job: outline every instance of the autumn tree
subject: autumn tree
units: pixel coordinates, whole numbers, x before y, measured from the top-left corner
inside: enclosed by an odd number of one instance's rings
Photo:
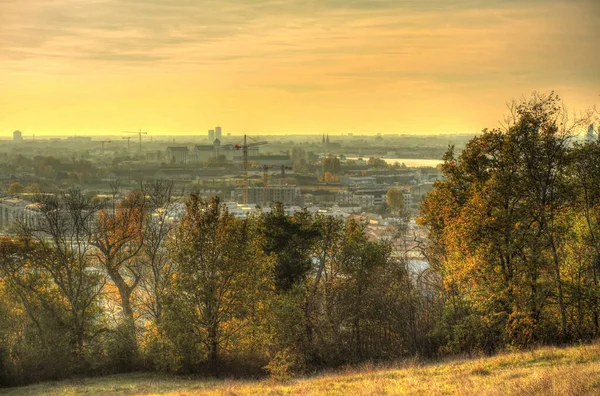
[[[136,336],[133,294],[142,279],[140,262],[137,258],[144,246],[144,222],[147,210],[145,196],[139,191],[132,191],[118,201],[118,185],[113,185],[112,197],[99,212],[96,220],[94,229],[89,242],[95,249],[94,256],[98,263],[105,271],[117,290],[119,302],[123,317],[123,332],[124,342],[131,351],[129,358],[136,360],[138,348]]]
[[[157,324],[161,320],[165,296],[168,290],[174,269],[173,262],[170,258],[167,246],[168,239],[175,225],[174,214],[176,201],[174,195],[174,185],[172,181],[159,179],[146,182],[142,184],[142,191],[146,199],[147,209],[145,213],[147,217],[143,222],[142,233],[144,242],[140,258],[141,286],[144,291],[142,302],[145,311]]]
[[[335,175],[328,171],[323,175],[323,181],[326,183],[338,183],[340,178],[339,175]]]
[[[388,167],[388,166],[387,162],[383,159],[375,157],[370,157],[367,162],[368,165],[373,167],[377,169],[384,169]]]
[[[573,207],[574,214],[570,219],[574,227],[574,245],[570,252],[573,261],[576,265],[575,277],[571,283],[576,287],[575,295],[577,311],[575,316],[580,328],[584,326],[583,319],[587,316],[586,312],[591,313],[592,331],[596,337],[600,334],[600,236],[600,142],[589,142],[582,145],[576,145],[572,154],[573,158],[571,163],[570,174],[575,197]]]
[[[74,353],[79,359],[84,352],[85,339],[93,316],[90,311],[93,309],[104,284],[102,277],[93,270],[88,240],[99,207],[75,188],[57,196],[49,195],[38,195],[34,206],[30,208],[30,213],[19,220],[18,229],[21,237],[31,241],[35,249],[35,254],[30,254],[32,265],[47,273],[68,305],[70,331],[72,338],[70,342]]]
[[[333,175],[339,175],[341,172],[341,164],[338,157],[333,156],[329,156],[325,158],[324,158],[322,162],[322,166],[323,172],[324,174],[328,172],[332,174]]]
[[[47,372],[59,372],[63,375],[80,371],[89,363],[95,335],[103,330],[99,323],[100,294],[104,285],[104,277],[94,269],[89,252],[88,238],[97,207],[78,190],[71,190],[58,196],[42,195],[36,197],[36,203],[29,206],[17,223],[18,239],[3,238],[1,245],[0,276],[8,294],[27,314],[31,331],[35,332],[35,338],[29,341],[37,347],[35,359],[44,360],[48,365]],[[44,359],[56,359],[54,366]],[[49,350],[55,356],[45,355]],[[21,333],[26,337],[29,330]]]
[[[386,202],[390,210],[393,214],[397,214],[401,215],[405,212],[405,207],[403,191],[399,189],[392,188],[387,191],[386,196]]]
[[[381,334],[382,328],[377,327],[377,316],[383,319],[379,314],[383,302],[379,297],[378,289],[380,285],[378,277],[379,270],[386,265],[390,252],[388,245],[368,241],[364,231],[367,224],[350,219],[344,226],[344,231],[338,243],[326,272],[325,291],[325,303],[328,320],[333,331],[333,341],[342,355],[349,355],[359,360],[369,355],[368,346],[376,335]],[[343,345],[350,345],[350,349],[339,348]]]
[[[507,129],[488,131],[470,141],[465,149],[457,159],[451,150],[446,154],[443,169],[446,180],[436,182],[434,189],[423,203],[420,222],[428,227],[430,242],[427,253],[432,265],[438,270],[448,293],[448,310],[446,327],[458,346],[493,351],[506,344],[527,345],[539,340],[565,339],[569,337],[564,282],[566,220],[564,216],[572,201],[567,175],[571,130],[581,124],[578,120],[568,126],[558,98],[552,94],[548,96],[539,95],[512,107],[513,117]],[[558,323],[547,318],[559,317]]]
[[[20,182],[14,182],[12,183],[11,183],[8,189],[8,193],[11,194],[15,195],[16,194],[21,194],[24,190],[24,188]]]
[[[216,199],[206,202],[192,194],[186,204],[186,213],[175,230],[171,250],[177,269],[169,295],[169,321],[170,333],[183,355],[187,366],[194,366],[206,361],[213,371],[218,367],[222,350],[230,350],[259,317],[260,306],[265,304],[263,294],[272,289],[272,261],[263,254],[260,240],[255,232],[257,227],[249,220],[238,220]]]

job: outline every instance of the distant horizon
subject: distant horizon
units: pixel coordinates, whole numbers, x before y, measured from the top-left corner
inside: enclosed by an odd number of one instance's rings
[[[439,136],[443,137],[452,136],[459,136],[464,137],[481,135],[483,129],[477,132],[459,132],[437,133],[391,133],[371,134],[349,133],[297,133],[275,134],[271,133],[257,134],[248,133],[247,136],[255,139],[261,137],[273,137],[282,138],[295,136],[296,137],[321,138],[323,135],[335,138],[372,137],[410,137],[417,138],[431,136]],[[91,137],[93,141],[96,138],[115,138],[115,140],[122,140],[124,135],[114,134],[105,134],[101,133],[93,134],[27,134],[26,131],[20,130],[22,133],[22,141],[45,140],[61,138]],[[156,134],[149,132],[149,134],[144,136],[142,141],[150,141],[150,137],[155,138],[169,138],[173,137],[180,138],[204,138],[208,140],[208,131],[203,133],[156,133]],[[13,132],[19,129],[17,129],[7,134],[0,134],[0,141],[13,141]],[[221,139],[237,137],[243,137],[245,134],[238,134],[230,133],[229,137],[225,132]],[[584,137],[586,133],[586,129],[581,129],[581,131],[572,135],[575,137]],[[132,141],[137,140],[137,136],[131,135]],[[600,129],[600,124],[597,125]]]
[[[480,134],[481,131],[475,133],[467,132],[445,133],[425,133],[421,134],[411,133],[384,133],[380,134],[334,133],[324,134],[325,136],[336,137],[344,137],[348,138],[357,137],[387,137],[399,136],[414,137],[437,136],[472,136]],[[43,140],[54,138],[66,138],[89,137],[95,138],[102,137],[113,137],[122,139],[124,135],[114,134],[47,134],[49,135],[27,134],[24,130],[20,130],[22,134],[23,141],[29,141],[34,140],[33,137]],[[143,141],[148,140],[152,137],[198,137],[208,139],[207,133],[173,133],[169,134],[163,133],[152,134],[144,135]],[[252,134],[248,133],[247,136],[254,138],[264,136],[269,136],[281,138],[294,136],[301,137],[313,137],[320,138],[324,135],[320,133],[305,133],[283,134]],[[12,140],[12,133],[18,129],[6,134],[0,135],[0,140]],[[230,137],[226,134],[221,138],[224,139],[231,137],[243,137],[245,134],[237,134],[231,133]],[[132,139],[139,139],[132,134]]]

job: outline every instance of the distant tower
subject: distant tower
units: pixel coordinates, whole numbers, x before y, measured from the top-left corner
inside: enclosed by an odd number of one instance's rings
[[[219,140],[223,139],[222,138],[222,130],[220,126],[217,126],[215,129],[215,138]]]
[[[13,133],[13,141],[16,142],[21,142],[23,140],[22,137],[22,132],[18,130],[15,130]]]
[[[328,147],[330,142],[328,133],[327,135],[325,144],[327,148]]]
[[[322,139],[322,146],[325,147],[326,142],[325,138],[325,134],[323,134]]]
[[[587,133],[587,137],[586,138],[587,142],[592,142],[594,138],[594,125],[593,123],[589,125]]]
[[[215,138],[215,131],[211,129],[211,130],[208,131],[208,136],[209,142],[214,142]]]

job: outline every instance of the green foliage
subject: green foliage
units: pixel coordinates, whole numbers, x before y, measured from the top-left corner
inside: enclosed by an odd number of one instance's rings
[[[288,349],[284,349],[279,351],[278,351],[265,368],[271,377],[276,380],[283,381],[291,379],[293,375],[299,372],[298,354]]]
[[[427,228],[427,239],[413,233],[406,220],[401,190],[389,190],[386,205],[403,220],[389,230],[391,238],[373,242],[364,221],[300,212],[288,216],[279,203],[269,213],[238,219],[217,200],[204,201],[194,194],[185,198],[185,215],[175,219],[172,182],[149,182],[121,197],[116,183],[110,199],[94,201],[75,189],[56,196],[40,194],[30,216],[18,222],[18,236],[0,238],[0,381],[4,384],[20,384],[77,375],[145,370],[226,375],[269,375],[283,381],[295,374],[362,361],[394,359],[413,354],[431,356],[443,353],[491,353],[506,348],[523,348],[538,344],[590,340],[600,335],[600,144],[574,144],[557,96],[537,96],[513,107],[513,117],[506,130],[483,130],[458,157],[451,146],[444,157],[443,176],[422,204],[419,222]],[[88,171],[67,169],[58,160],[38,158],[34,161],[40,170],[66,179],[68,171],[80,178]],[[296,148],[292,154],[296,167],[319,166],[313,155]],[[330,156],[322,162],[324,174],[340,175],[339,159]],[[419,267],[413,253],[422,248],[429,266]],[[482,378],[491,371],[478,366],[468,370]],[[371,166],[384,166],[381,160],[371,159]],[[18,166],[34,166],[21,158]]]
[[[328,172],[333,175],[339,175],[341,172],[341,164],[338,157],[333,156],[329,156],[325,158],[324,158],[322,162],[322,166],[323,174],[327,173]]]
[[[367,162],[368,165],[373,167],[377,169],[384,169],[388,167],[388,165],[386,161],[382,159],[375,157],[370,157]]]
[[[303,284],[312,266],[311,248],[319,234],[312,222],[312,216],[307,212],[302,212],[289,216],[285,215],[282,203],[275,203],[271,212],[264,215],[263,222],[263,248],[266,255],[274,254],[276,258],[275,273],[275,284],[277,289],[285,291],[289,290],[296,285]]]
[[[584,122],[577,121],[569,127],[558,98],[552,94],[548,96],[539,95],[528,101],[513,106],[514,118],[507,130],[484,130],[483,134],[471,140],[459,157],[455,158],[451,147],[446,155],[443,170],[446,180],[437,182],[422,206],[420,222],[429,229],[428,255],[434,268],[440,273],[447,296],[447,310],[452,311],[452,321],[439,324],[450,327],[449,338],[454,350],[482,349],[489,352],[507,346],[524,347],[540,342],[562,342],[579,338],[589,339],[598,336],[597,313],[592,296],[598,292],[596,271],[593,262],[594,243],[582,245],[580,237],[582,226],[575,227],[574,219],[581,216],[589,220],[587,228],[591,231],[596,221],[590,210],[594,205],[584,197],[592,184],[598,184],[598,159],[582,153],[591,147],[572,146],[570,131]],[[579,244],[578,253],[589,252],[572,260],[573,244]],[[576,325],[570,319],[575,315],[578,319]]]
[[[170,318],[189,328],[189,338],[185,343],[185,349],[189,341],[197,345],[194,349],[201,352],[201,356],[205,356],[214,370],[221,359],[221,351],[230,349],[237,341],[242,342],[243,333],[255,324],[260,314],[260,306],[264,304],[272,289],[272,260],[263,254],[258,238],[253,238],[255,230],[250,220],[240,220],[229,214],[224,206],[214,199],[206,203],[196,196],[192,195],[186,205],[187,211],[176,230],[174,237],[173,259],[178,268],[168,298],[168,309],[172,311]]]
[[[398,189],[389,189],[386,194],[386,202],[391,212],[395,214],[403,214],[405,210],[405,207],[403,191]]]

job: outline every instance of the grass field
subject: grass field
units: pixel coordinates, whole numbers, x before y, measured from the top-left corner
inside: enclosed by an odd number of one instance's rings
[[[285,382],[277,382],[273,380],[250,381],[228,380],[205,380],[155,374],[131,374],[47,383],[12,389],[0,389],[0,393],[10,395],[26,395],[123,394],[146,395],[157,394],[180,395],[204,394],[209,395],[304,395],[320,394],[337,395],[407,394],[416,395],[442,395],[446,394],[481,395],[600,395],[600,344],[565,348],[544,348],[525,352],[500,354],[495,357],[447,360],[437,363],[407,361],[384,367],[368,365]]]

